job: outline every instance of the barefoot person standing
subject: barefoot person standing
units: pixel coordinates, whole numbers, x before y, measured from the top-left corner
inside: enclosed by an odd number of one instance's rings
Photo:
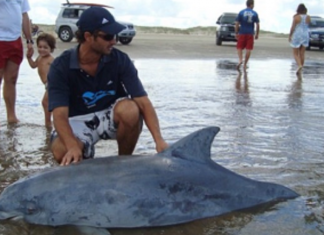
[[[31,9],[30,8],[28,0],[13,0],[7,1],[1,0],[0,3],[0,86],[3,78],[4,78],[3,93],[7,111],[7,121],[10,123],[14,123],[18,122],[15,111],[16,91],[16,84],[18,76],[19,68],[23,58],[23,47],[21,37],[21,28],[26,37],[27,41],[26,41],[28,50],[27,54],[31,56],[33,53],[33,42],[31,38],[31,30],[29,17],[27,12]]]
[[[301,72],[304,64],[306,47],[310,46],[309,45],[309,34],[308,30],[310,22],[310,17],[307,13],[307,9],[304,4],[299,4],[298,8],[297,9],[297,13],[294,15],[292,25],[290,30],[289,39],[290,44],[293,49],[293,54],[298,67],[296,72],[297,74]]]
[[[48,128],[52,128],[51,116],[51,112],[48,111],[48,103],[47,80],[47,76],[51,65],[54,59],[54,58],[51,53],[54,51],[56,42],[55,37],[50,34],[46,33],[42,33],[36,40],[38,53],[39,55],[36,60],[33,60],[32,57],[27,55],[28,62],[31,68],[38,68],[38,73],[40,78],[42,82],[45,86],[45,92],[42,100],[42,104],[44,111],[45,126]]]
[[[243,50],[246,49],[244,64],[244,70],[245,70],[251,54],[254,44],[254,39],[257,40],[258,38],[260,26],[259,25],[259,18],[257,12],[253,10],[254,6],[254,0],[247,0],[246,3],[247,8],[239,12],[239,13],[236,19],[235,26],[235,30],[237,42],[237,51],[239,59],[239,62],[236,69],[239,69],[243,62]],[[255,24],[256,26],[256,33],[255,30]]]

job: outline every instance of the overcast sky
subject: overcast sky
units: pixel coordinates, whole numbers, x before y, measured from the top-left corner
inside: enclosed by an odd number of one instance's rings
[[[182,29],[199,26],[216,26],[215,22],[220,14],[224,12],[234,12],[236,13],[245,8],[245,0],[151,0],[70,0],[70,2],[89,2],[106,4],[115,7],[111,11],[117,20],[130,22],[139,26],[159,26],[180,28]],[[291,25],[292,17],[301,1],[293,0],[255,0],[255,9],[259,14],[261,30],[265,30],[282,33],[288,33]],[[64,0],[29,0],[31,7],[29,14],[34,23],[51,24],[55,24],[56,17],[61,7],[61,4],[67,2]],[[324,0],[308,0],[304,2],[308,10],[308,14],[324,17]]]

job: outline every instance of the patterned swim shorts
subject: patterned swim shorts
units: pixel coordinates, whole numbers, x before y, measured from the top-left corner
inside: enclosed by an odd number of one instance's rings
[[[120,98],[113,104],[107,109],[97,112],[89,114],[84,115],[76,116],[69,118],[69,122],[74,134],[84,145],[83,154],[83,158],[86,159],[93,158],[95,153],[94,145],[101,139],[105,140],[112,139],[116,139],[117,127],[113,120],[114,115],[113,111],[116,104],[126,98]],[[57,133],[54,129],[51,135],[51,143],[57,137]]]

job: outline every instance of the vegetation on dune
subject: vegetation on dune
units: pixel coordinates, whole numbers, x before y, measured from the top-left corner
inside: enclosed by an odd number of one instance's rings
[[[156,27],[140,26],[136,26],[136,30],[139,32],[144,33],[160,33],[181,34],[186,34],[211,35],[215,35],[217,28],[216,26],[212,26],[204,27],[200,26],[183,29],[167,27]],[[270,35],[278,37],[285,37],[288,35],[287,34],[271,32],[271,31],[260,30],[260,34],[263,35]]]
[[[145,33],[176,34],[197,35],[215,35],[215,34],[217,27],[215,26],[202,27],[202,26],[193,27],[184,29],[167,27],[144,26],[135,26],[137,32],[140,33]],[[50,25],[38,24],[39,28],[46,32],[54,32],[55,25]],[[268,31],[260,30],[260,34],[272,35],[278,37],[284,37],[288,34],[284,34],[276,33]]]
[[[140,26],[136,26],[136,30],[140,32],[147,33],[162,33],[181,34],[215,34],[216,27],[196,27],[184,29],[167,27],[156,27]]]

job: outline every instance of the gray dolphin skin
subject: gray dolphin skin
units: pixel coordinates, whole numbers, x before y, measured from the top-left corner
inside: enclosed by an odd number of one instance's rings
[[[269,202],[277,202],[298,197],[297,193],[288,188],[277,184],[257,181],[241,176],[220,166],[211,159],[210,149],[215,136],[219,131],[219,127],[207,127],[191,134],[179,140],[163,152],[153,155],[115,156],[92,159],[62,167],[54,167],[44,172],[35,174],[17,181],[6,188],[0,196],[0,220],[21,216],[28,223],[53,226],[70,225],[88,226],[102,228],[128,228],[162,226],[178,224],[204,218],[216,216],[238,210],[245,209]]]

